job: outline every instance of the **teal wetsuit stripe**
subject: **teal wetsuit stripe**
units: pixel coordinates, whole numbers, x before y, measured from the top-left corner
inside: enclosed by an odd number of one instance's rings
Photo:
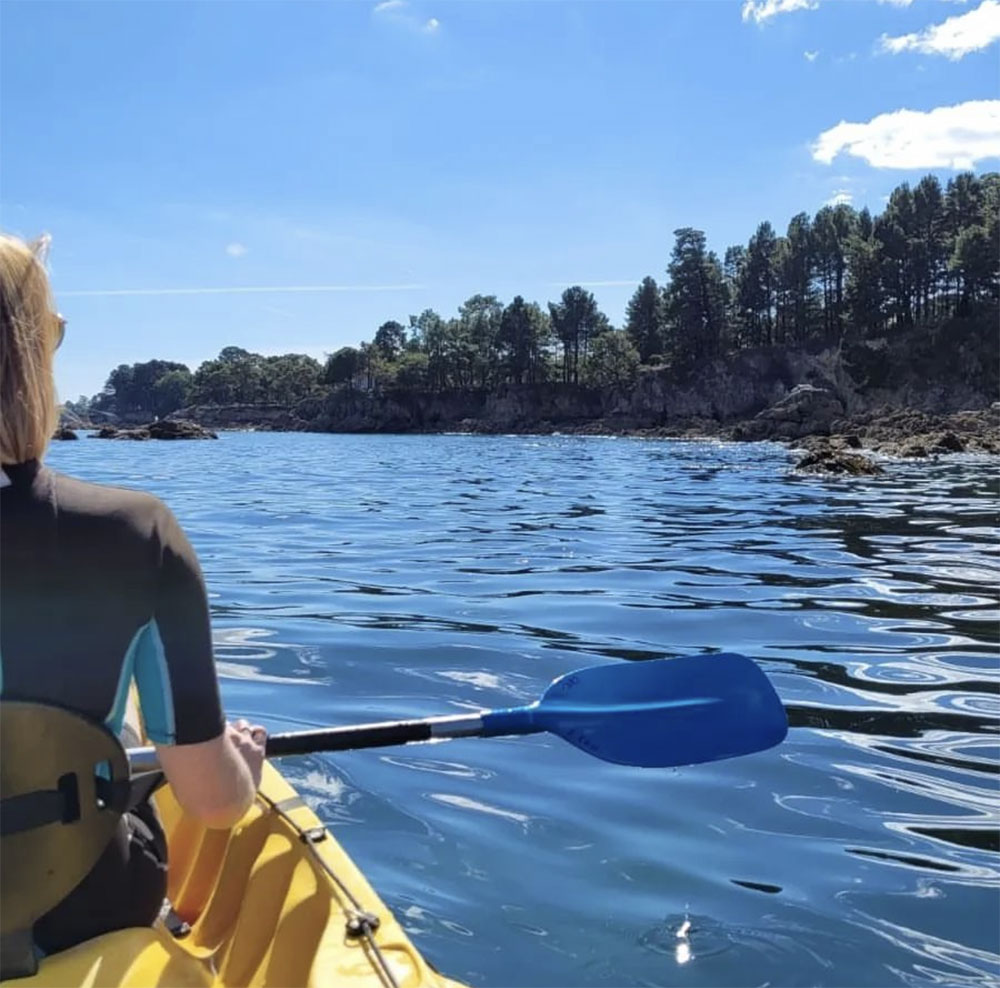
[[[160,744],[174,744],[176,737],[173,696],[165,652],[156,619],[152,619],[145,627],[135,657],[135,674],[146,733],[151,740]]]
[[[109,729],[116,734],[121,733],[127,707],[129,689],[133,677],[135,658],[140,642],[149,627],[148,623],[137,630],[130,643],[123,659],[113,704],[105,722]]]

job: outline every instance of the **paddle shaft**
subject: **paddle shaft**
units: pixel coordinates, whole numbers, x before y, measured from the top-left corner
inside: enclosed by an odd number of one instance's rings
[[[787,732],[787,717],[779,697],[761,669],[750,658],[734,653],[721,653],[708,657],[688,656],[635,663],[610,663],[576,670],[553,681],[538,700],[525,706],[467,712],[456,715],[314,729],[271,736],[266,745],[268,757],[369,748],[460,737],[495,737],[546,732],[559,737],[586,753],[612,763],[640,767],[671,767],[696,764],[758,752],[779,743]],[[129,753],[133,771],[155,765],[155,749]]]
[[[486,716],[490,711],[467,714],[342,726],[276,734],[268,737],[265,754],[270,758],[296,755],[398,745],[440,739],[493,735],[494,731],[488,729]],[[148,770],[156,766],[155,748],[148,747],[128,750],[130,764],[133,772]],[[532,733],[543,730],[523,722],[523,718],[518,718],[518,723],[505,722],[504,727],[517,728],[510,733]]]

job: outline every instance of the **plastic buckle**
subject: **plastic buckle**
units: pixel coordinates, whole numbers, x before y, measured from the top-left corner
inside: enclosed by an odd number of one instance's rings
[[[319,826],[305,830],[300,833],[300,840],[304,843],[310,845],[314,845],[324,841],[327,837],[327,832],[324,826]]]

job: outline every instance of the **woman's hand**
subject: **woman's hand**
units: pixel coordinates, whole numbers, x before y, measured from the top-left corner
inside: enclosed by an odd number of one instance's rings
[[[157,754],[172,789],[183,809],[205,826],[216,829],[229,829],[243,817],[252,804],[261,779],[267,733],[265,728],[240,720],[233,724],[227,723],[223,732],[209,741],[178,746],[174,745],[156,746]]]
[[[227,724],[227,733],[249,770],[252,778],[255,791],[259,788],[264,760],[267,735],[266,729],[260,725],[251,724],[243,719],[239,719],[233,724]]]

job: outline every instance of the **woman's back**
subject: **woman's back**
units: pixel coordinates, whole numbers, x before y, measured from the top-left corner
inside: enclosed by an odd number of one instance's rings
[[[0,598],[4,602],[0,633],[0,665],[3,695],[58,703],[81,711],[119,731],[122,725],[129,685],[134,675],[147,730],[151,739],[161,744],[190,744],[216,738],[224,728],[213,665],[205,591],[194,552],[167,507],[151,495],[81,482],[31,462],[3,467],[7,483],[0,494]]]
[[[195,553],[168,508],[150,495],[87,484],[52,472],[39,465],[57,421],[53,363],[66,323],[56,312],[43,262],[46,240],[30,246],[15,237],[0,235],[0,609],[0,694],[4,698],[59,704],[121,731],[132,682],[136,683],[146,734],[155,743],[162,768],[182,808],[207,826],[229,828],[249,807],[261,775],[266,731],[243,722],[228,728],[222,714],[213,659],[207,597]],[[115,928],[151,923],[162,907],[166,847],[151,805],[144,803],[127,811],[102,857],[82,882],[34,927],[36,943],[49,952]],[[0,758],[32,759],[33,738],[7,734]]]

